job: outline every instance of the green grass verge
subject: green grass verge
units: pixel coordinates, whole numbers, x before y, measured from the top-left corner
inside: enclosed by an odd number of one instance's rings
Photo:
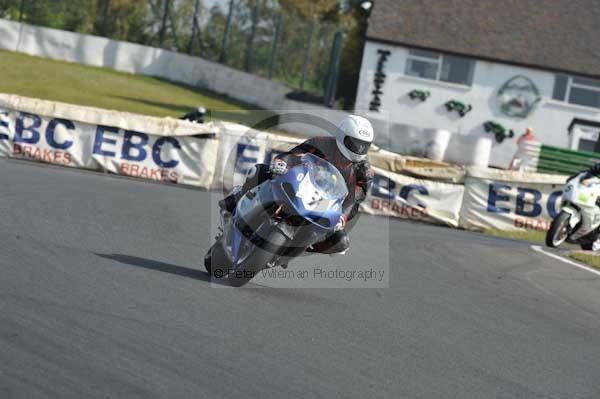
[[[569,253],[569,257],[573,259],[595,268],[600,269],[600,254],[595,254],[587,252],[577,251],[573,251]]]
[[[231,121],[251,125],[262,118],[266,111],[253,111],[259,108],[208,91],[151,77],[118,72],[109,69],[85,66],[73,63],[58,61],[6,51],[0,51],[0,92],[42,99],[115,110],[160,117],[179,117],[199,106],[203,106],[209,110],[211,119]]]
[[[493,229],[488,229],[483,231],[486,234],[510,239],[530,241],[540,243],[544,243],[545,241],[546,231],[508,231]]]

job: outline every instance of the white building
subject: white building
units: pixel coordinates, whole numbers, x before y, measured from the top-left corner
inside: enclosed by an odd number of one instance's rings
[[[377,0],[371,17],[363,59],[356,105],[357,111],[372,119],[390,121],[389,135],[392,143],[408,130],[443,129],[462,136],[462,143],[476,142],[481,137],[492,138],[490,166],[507,167],[517,148],[516,140],[529,126],[534,129],[536,140],[549,145],[581,150],[600,151],[598,136],[600,129],[600,3],[596,0],[523,0],[518,2],[501,0],[463,0],[459,2],[446,2],[435,0],[407,1]],[[483,125],[492,121],[498,129],[513,130],[516,135],[498,143],[493,132],[486,132]]]

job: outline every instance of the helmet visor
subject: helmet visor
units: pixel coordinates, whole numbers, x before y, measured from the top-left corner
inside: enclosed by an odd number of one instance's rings
[[[370,142],[364,141],[347,135],[344,139],[344,144],[347,149],[354,153],[359,155],[363,155],[367,154],[371,144]]]

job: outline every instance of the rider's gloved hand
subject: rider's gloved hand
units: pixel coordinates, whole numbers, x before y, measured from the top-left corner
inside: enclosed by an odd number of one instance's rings
[[[270,173],[274,176],[278,176],[283,174],[286,173],[287,169],[287,163],[280,159],[276,158],[272,160],[272,161],[269,168]]]
[[[340,231],[344,229],[347,223],[348,219],[346,215],[344,213],[340,218],[339,222],[336,225],[334,229],[335,232]]]

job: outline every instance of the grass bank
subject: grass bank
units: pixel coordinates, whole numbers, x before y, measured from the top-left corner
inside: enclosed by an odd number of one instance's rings
[[[600,270],[600,254],[597,254],[586,251],[587,252],[579,251],[573,251],[569,253],[569,257],[580,262],[592,267]]]
[[[196,88],[151,77],[118,72],[104,68],[84,66],[78,64],[52,60],[8,51],[0,51],[0,92],[48,100],[129,112],[160,117],[179,117],[200,105],[211,111],[211,119],[224,120],[251,125],[256,118],[254,111],[258,108],[217,94]]]

